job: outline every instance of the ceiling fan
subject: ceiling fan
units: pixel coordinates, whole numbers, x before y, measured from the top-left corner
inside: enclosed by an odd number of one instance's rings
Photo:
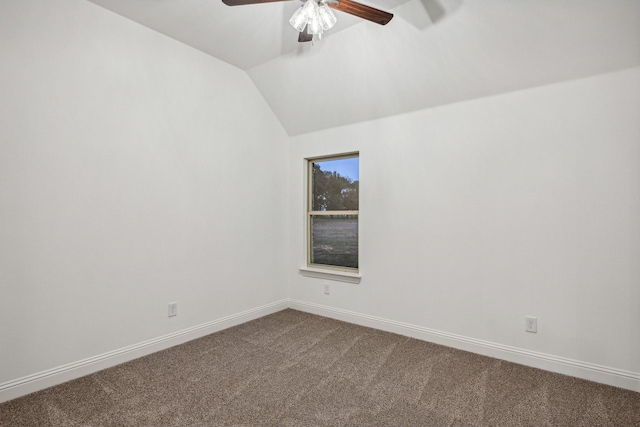
[[[323,31],[332,28],[336,21],[336,18],[331,9],[333,9],[350,14],[381,25],[385,25],[393,18],[393,14],[362,4],[352,0],[301,0],[303,4],[294,14],[289,21],[291,25],[299,31],[298,42],[308,42],[313,40],[314,34],[321,38]],[[274,2],[287,1],[291,0],[222,0],[225,5],[234,6]]]

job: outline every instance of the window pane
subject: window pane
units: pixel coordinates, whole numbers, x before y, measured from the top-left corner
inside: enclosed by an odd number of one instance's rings
[[[358,268],[358,215],[336,215],[314,216],[310,216],[312,240],[311,249],[311,264],[318,264],[343,267]]]
[[[358,157],[320,161],[314,161],[312,165],[312,211],[358,210],[359,174],[359,161]]]

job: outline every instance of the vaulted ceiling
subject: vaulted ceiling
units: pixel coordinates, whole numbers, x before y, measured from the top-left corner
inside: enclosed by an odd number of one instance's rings
[[[609,72],[640,65],[640,0],[367,0],[361,2],[394,13],[393,21],[383,27],[337,11],[338,24],[317,43],[297,44],[297,32],[288,23],[289,18],[301,3],[297,0],[246,6],[228,7],[219,0],[89,0],[99,5],[246,71],[290,136],[472,99]]]

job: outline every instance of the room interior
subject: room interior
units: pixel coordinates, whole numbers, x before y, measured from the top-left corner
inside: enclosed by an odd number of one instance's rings
[[[383,27],[344,14],[319,42],[301,44],[287,21],[300,2],[230,7],[217,0],[32,0],[0,2],[0,278],[3,305],[0,315],[0,403],[289,308],[320,315],[634,391],[640,389],[640,1],[380,0],[370,4],[395,14]],[[360,153],[360,266],[358,279],[305,272],[305,158],[353,152]],[[525,332],[524,316],[537,317],[538,333]],[[167,317],[167,305],[177,301],[178,316]]]

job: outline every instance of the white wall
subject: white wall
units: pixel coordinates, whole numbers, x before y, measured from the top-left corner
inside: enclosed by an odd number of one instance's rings
[[[189,328],[287,298],[283,260],[286,256],[286,171],[277,166],[286,161],[286,134],[246,73],[82,0],[0,1],[0,298],[0,384]],[[179,315],[168,319],[167,304],[177,300]]]
[[[376,319],[415,327],[451,338],[442,342],[463,347],[467,338],[476,344],[465,347],[480,352],[495,344],[505,350],[535,357],[537,353],[594,370],[621,371],[628,381],[620,385],[640,388],[640,104],[640,67],[628,70],[456,104],[310,134],[292,138],[289,174],[299,177],[291,182],[291,242],[290,295],[301,308],[357,320]],[[358,285],[334,282],[330,297],[323,294],[323,280],[301,276],[296,269],[304,264],[304,157],[360,150],[360,261],[362,280]],[[524,315],[538,316],[538,334],[524,332]]]

